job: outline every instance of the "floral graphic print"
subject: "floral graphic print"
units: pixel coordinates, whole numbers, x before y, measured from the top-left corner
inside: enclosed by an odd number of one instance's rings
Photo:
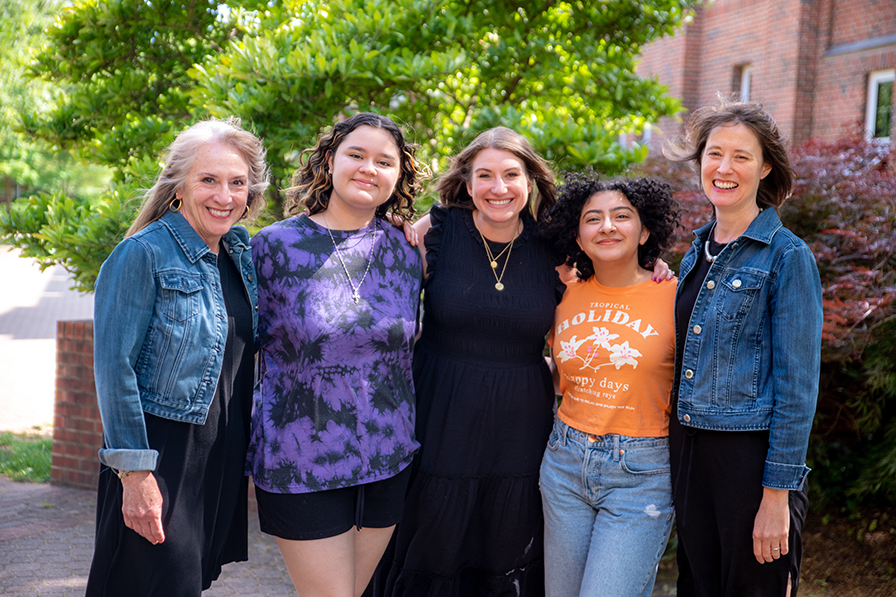
[[[572,359],[576,359],[582,362],[581,370],[590,369],[596,371],[602,367],[612,365],[618,370],[625,365],[631,365],[636,369],[638,364],[636,357],[643,356],[638,350],[630,347],[628,341],[618,344],[609,343],[620,336],[616,334],[612,334],[606,327],[592,327],[593,333],[582,340],[578,340],[576,336],[572,336],[569,341],[560,341],[560,350],[556,356],[559,361],[564,363]],[[609,362],[595,362],[602,354],[601,349],[609,352],[608,356]],[[590,340],[592,344],[586,347],[585,356],[579,356],[578,352],[582,345]]]

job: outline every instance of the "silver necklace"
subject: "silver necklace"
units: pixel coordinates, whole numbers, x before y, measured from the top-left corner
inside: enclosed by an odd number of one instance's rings
[[[717,259],[718,255],[712,255],[710,251],[710,242],[708,238],[704,244],[704,252],[705,258],[707,262],[712,263]]]
[[[715,227],[715,223],[713,223],[706,240],[704,243],[704,255],[707,262],[712,263],[717,259],[719,255],[712,255],[710,251],[710,240],[713,236]]]
[[[333,244],[336,254],[346,276],[348,283],[352,290],[352,300],[357,304],[360,300],[360,296],[359,292],[360,288],[367,276],[371,267],[373,250],[376,243],[376,236],[377,225],[375,216],[373,219],[373,228],[369,235],[373,237],[367,260],[367,265],[364,273],[361,279],[356,286],[353,282],[334,237],[333,236],[329,226],[325,215],[321,211],[321,215],[324,221],[325,226]]]

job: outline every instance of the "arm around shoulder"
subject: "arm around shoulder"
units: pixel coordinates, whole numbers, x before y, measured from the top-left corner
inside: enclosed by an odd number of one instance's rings
[[[424,277],[428,274],[427,270],[426,249],[424,240],[426,234],[432,226],[431,217],[430,213],[428,213],[414,223],[413,227],[417,234],[418,242],[417,246],[420,252],[423,262],[423,267]]]

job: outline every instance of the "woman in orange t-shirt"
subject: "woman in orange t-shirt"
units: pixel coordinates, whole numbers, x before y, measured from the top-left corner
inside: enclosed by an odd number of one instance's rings
[[[543,231],[576,270],[578,279],[570,282],[556,313],[550,340],[562,400],[540,471],[545,523],[546,594],[550,597],[588,595],[651,596],[659,559],[665,549],[673,518],[668,441],[671,391],[674,367],[674,280],[655,283],[649,269],[668,245],[677,222],[677,211],[667,184],[648,179],[602,182],[577,176],[566,183]]]

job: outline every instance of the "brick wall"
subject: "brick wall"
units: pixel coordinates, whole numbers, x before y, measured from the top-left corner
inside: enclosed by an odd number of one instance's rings
[[[93,373],[93,321],[58,321],[57,326],[57,360],[54,426],[52,449],[51,482],[55,484],[94,490],[99,467],[97,452],[102,444],[102,426],[97,404]]]
[[[739,90],[736,68],[747,63],[752,66],[751,99],[759,100],[774,115],[783,133],[797,145],[814,136],[831,142],[856,129],[864,122],[868,76],[871,71],[896,68],[896,3],[892,0],[718,0],[705,9],[697,11],[693,23],[682,28],[674,37],[656,41],[644,48],[638,69],[640,75],[655,75],[689,109],[712,103],[717,91],[728,94]],[[680,124],[665,120],[658,125],[666,133],[676,133]],[[878,46],[842,51],[845,46],[876,40]],[[663,137],[661,131],[651,140],[651,151],[656,151]]]

